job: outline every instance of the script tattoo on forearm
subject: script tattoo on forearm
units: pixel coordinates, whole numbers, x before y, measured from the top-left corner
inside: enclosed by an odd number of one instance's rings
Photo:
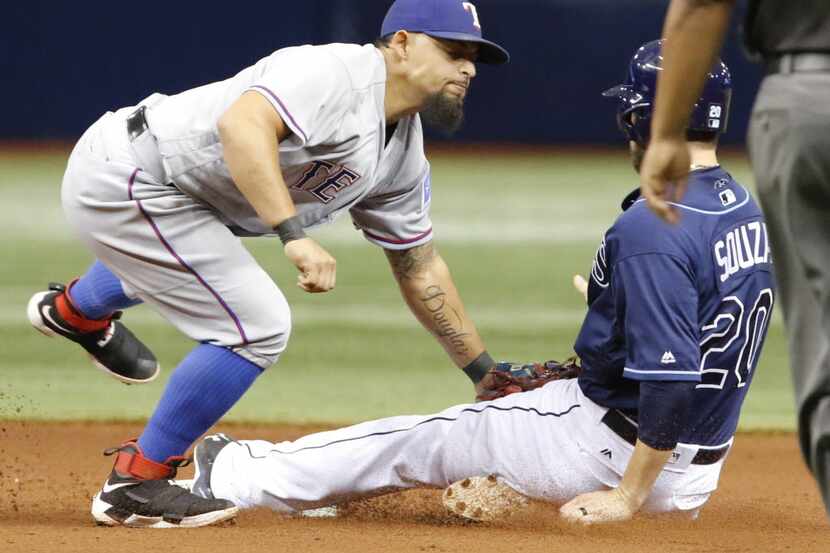
[[[434,324],[434,331],[437,336],[451,345],[456,354],[462,355],[469,352],[465,339],[470,334],[464,331],[463,319],[455,308],[447,303],[447,294],[437,285],[431,285],[426,287],[420,299],[425,309],[429,313]]]
[[[438,254],[431,242],[405,250],[384,250],[395,276],[412,299],[407,301],[419,302],[431,323],[431,331],[458,355],[465,355],[470,352],[465,339],[471,335],[465,331],[463,319],[456,308],[448,301],[447,294],[433,279],[428,276],[431,264],[435,261]]]
[[[396,277],[400,280],[409,280],[423,271],[423,269],[436,257],[436,251],[431,242],[405,250],[384,250]]]

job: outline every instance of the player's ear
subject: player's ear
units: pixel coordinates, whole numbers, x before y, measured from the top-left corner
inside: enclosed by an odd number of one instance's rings
[[[411,48],[412,44],[413,35],[404,30],[398,30],[391,38],[389,42],[389,47],[393,49],[401,60],[406,61],[409,56],[409,49]]]

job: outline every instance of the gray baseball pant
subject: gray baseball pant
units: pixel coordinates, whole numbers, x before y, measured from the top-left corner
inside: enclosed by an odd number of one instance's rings
[[[799,439],[803,454],[820,487],[827,510],[830,515],[830,73],[810,73],[770,74],[762,83],[753,111],[749,132],[749,149],[754,173],[770,236],[781,304],[789,338],[790,359],[798,412]]]
[[[278,286],[212,210],[171,185],[160,182],[152,175],[140,169],[130,148],[125,120],[133,107],[104,115],[85,132],[71,154],[62,185],[62,202],[67,219],[87,246],[121,281],[128,296],[142,299],[187,336],[196,341],[228,348],[265,370],[275,363],[286,346],[291,330],[290,308]]]

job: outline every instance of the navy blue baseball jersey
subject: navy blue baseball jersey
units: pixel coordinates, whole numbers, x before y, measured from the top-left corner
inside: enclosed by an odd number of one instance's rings
[[[606,235],[597,252],[589,280],[588,301],[590,307],[574,346],[582,361],[584,370],[578,381],[584,393],[596,403],[637,414],[640,380],[689,381],[697,383],[680,442],[710,446],[725,444],[736,430],[739,412],[756,367],[771,316],[775,289],[770,250],[763,215],[750,193],[719,166],[691,172],[683,203],[675,204],[682,216],[678,225],[666,224],[650,211],[637,190],[624,200],[623,211]]]

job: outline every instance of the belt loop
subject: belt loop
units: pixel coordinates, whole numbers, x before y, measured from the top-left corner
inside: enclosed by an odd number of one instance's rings
[[[146,106],[142,105],[129,115],[126,121],[126,130],[128,135],[130,147],[134,157],[140,169],[149,174],[161,184],[166,184],[168,180],[156,139],[150,131],[146,118]]]
[[[794,58],[792,54],[785,54],[780,57],[779,66],[779,73],[785,75],[789,74],[793,72]]]
[[[149,129],[146,122],[146,106],[142,105],[127,117],[127,129],[130,142],[133,142]]]

